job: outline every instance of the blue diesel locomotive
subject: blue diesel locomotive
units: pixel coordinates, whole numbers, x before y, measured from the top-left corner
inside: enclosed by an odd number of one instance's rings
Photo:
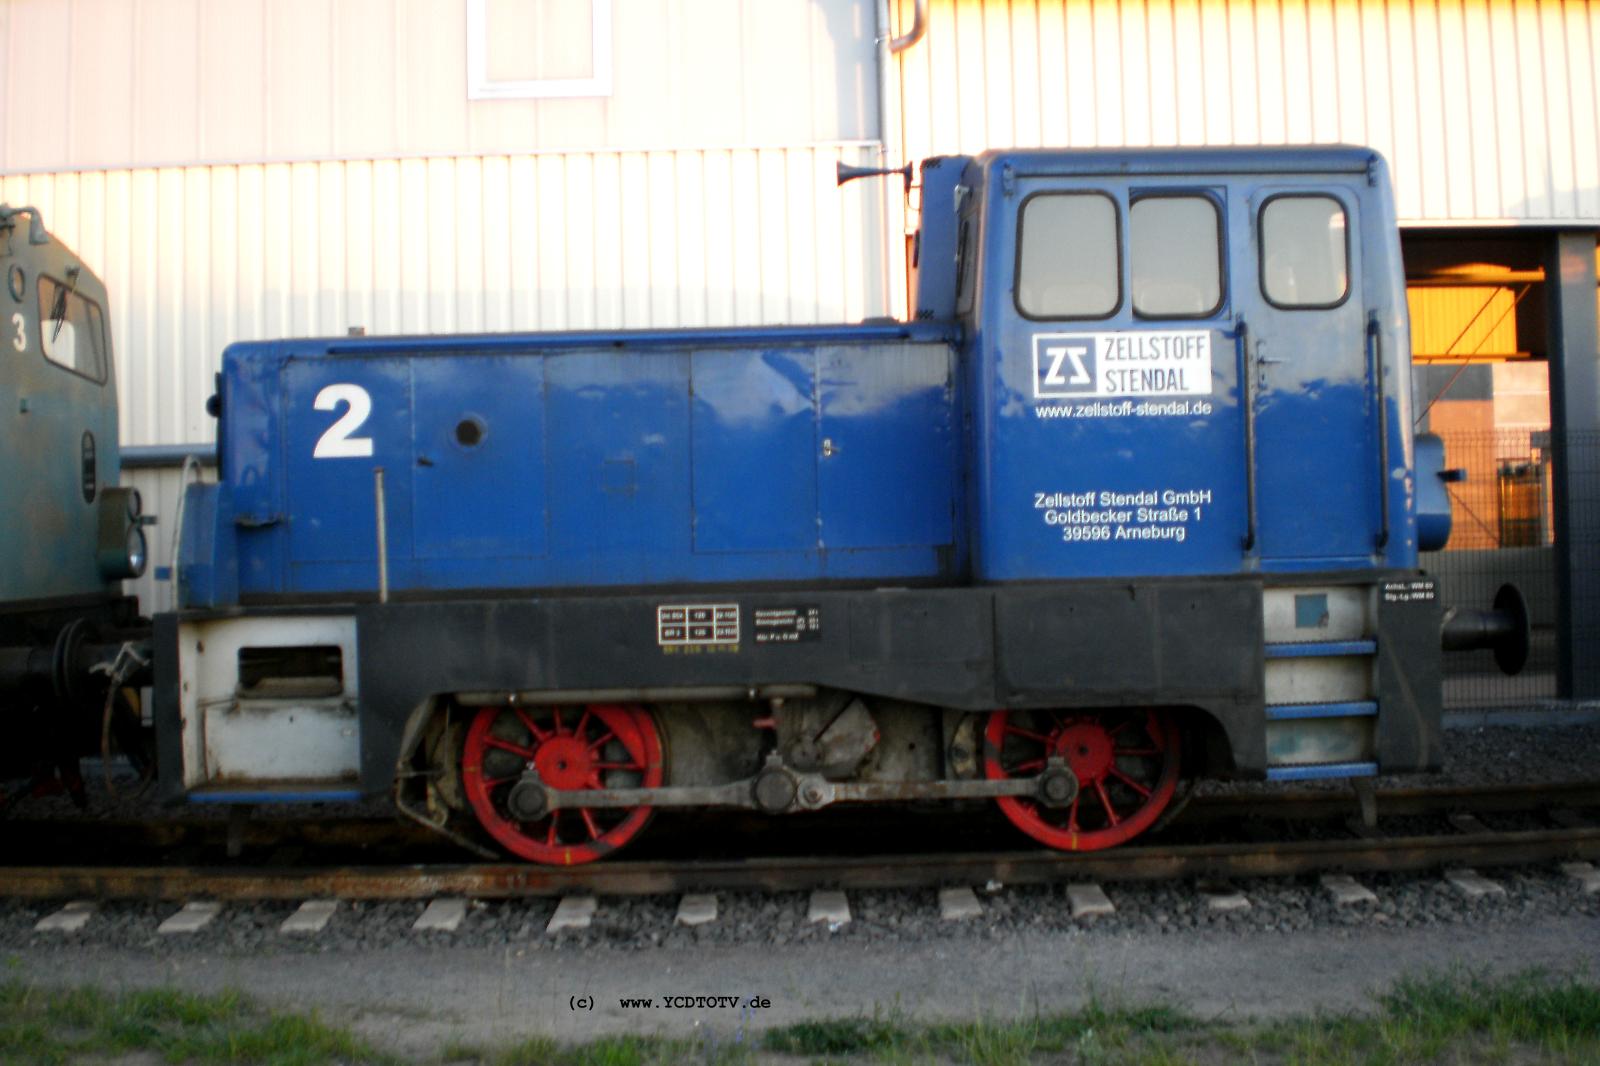
[[[531,861],[568,864],[599,858],[636,835],[654,807],[740,806],[776,813],[854,802],[994,799],[1021,830],[1051,848],[1092,849],[1125,842],[1158,820],[1185,776],[1225,774],[1290,781],[1429,769],[1439,760],[1441,607],[1417,556],[1449,534],[1437,446],[1413,440],[1404,280],[1386,165],[1368,149],[1327,148],[998,152],[923,163],[912,321],[842,326],[282,341],[231,345],[219,380],[219,484],[189,488],[181,560],[186,608],[157,622],[158,730],[163,780],[172,794],[229,803],[392,795],[406,814],[476,847],[488,841]]]
[[[356,337],[240,343],[225,350],[217,394],[219,480],[187,488],[178,561],[179,609],[153,621],[155,751],[165,794],[195,803],[322,802],[388,795],[403,813],[478,851],[561,865],[596,860],[638,835],[654,808],[741,807],[778,814],[849,802],[994,801],[1021,831],[1054,849],[1101,849],[1134,838],[1171,809],[1181,781],[1211,775],[1275,779],[1352,778],[1435,767],[1440,755],[1440,646],[1495,646],[1515,660],[1515,611],[1441,613],[1434,581],[1418,569],[1418,550],[1442,546],[1450,525],[1437,440],[1412,435],[1406,302],[1390,185],[1382,158],[1363,148],[1323,147],[1122,151],[1005,151],[924,161],[909,321],[830,326],[432,337]],[[23,403],[8,425],[39,427],[48,411],[74,411],[50,437],[5,437],[5,456],[49,455],[29,493],[0,512],[29,524],[7,536],[0,695],[45,694],[91,672],[128,680],[128,649],[59,634],[77,620],[33,608],[109,611],[103,630],[132,622],[111,581],[138,569],[138,505],[118,490],[103,290],[80,263],[54,263],[0,211],[0,264],[25,263],[11,298],[23,345],[5,367]]]

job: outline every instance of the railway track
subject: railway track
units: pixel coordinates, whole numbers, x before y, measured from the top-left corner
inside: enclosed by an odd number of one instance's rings
[[[345,847],[381,840],[386,850],[418,838],[393,822],[249,822],[241,838],[253,847],[279,846],[276,861],[154,861],[73,865],[16,863],[0,867],[0,897],[33,898],[286,900],[316,898],[387,900],[456,896],[490,899],[581,894],[623,896],[709,890],[796,891],[824,886],[848,889],[894,889],[961,884],[1274,877],[1329,872],[1405,872],[1456,866],[1500,866],[1564,860],[1600,859],[1600,781],[1550,786],[1391,789],[1377,792],[1378,827],[1344,826],[1356,808],[1348,792],[1311,790],[1198,797],[1162,841],[1081,855],[1031,849],[761,855],[744,858],[650,858],[560,869],[519,863],[392,862],[351,857],[335,862],[289,860],[305,843]],[[99,822],[54,823],[57,839],[120,831],[144,835],[143,845],[193,854],[229,832],[225,821],[131,825]],[[6,823],[10,855],[27,857],[26,839],[50,823]],[[1385,833],[1385,819],[1438,817],[1440,831]],[[1541,825],[1495,831],[1476,816],[1525,815]],[[1310,825],[1333,822],[1335,833],[1313,839],[1293,839]],[[1250,839],[1185,842],[1199,829]]]

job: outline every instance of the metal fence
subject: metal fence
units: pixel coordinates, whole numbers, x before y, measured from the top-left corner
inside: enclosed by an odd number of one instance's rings
[[[1503,430],[1444,433],[1447,466],[1465,471],[1465,479],[1449,485],[1454,525],[1447,550],[1422,554],[1422,566],[1438,577],[1444,606],[1488,607],[1502,584],[1515,582],[1529,602],[1533,642],[1527,667],[1516,678],[1500,674],[1489,651],[1448,654],[1444,662],[1444,695],[1446,707],[1514,706],[1556,697],[1556,591],[1554,549],[1556,531],[1552,498],[1553,444],[1550,430]],[[1600,436],[1576,435],[1569,445],[1569,457],[1577,482],[1572,504],[1580,520],[1600,495]]]

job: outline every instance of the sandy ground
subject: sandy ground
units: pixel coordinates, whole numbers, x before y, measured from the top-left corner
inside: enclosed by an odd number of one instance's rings
[[[1093,996],[1103,1003],[1178,1005],[1201,1017],[1228,1021],[1365,1008],[1371,992],[1405,975],[1460,966],[1500,975],[1533,967],[1600,975],[1600,918],[1571,916],[1397,931],[1215,934],[1196,936],[1065,931],[1005,939],[911,944],[813,944],[779,950],[768,947],[665,948],[655,952],[520,952],[516,949],[458,949],[409,946],[362,953],[249,957],[184,954],[161,960],[95,948],[12,952],[11,970],[51,984],[96,983],[109,989],[168,984],[201,993],[237,987],[272,1005],[320,1011],[325,1019],[349,1025],[376,1043],[401,1052],[434,1053],[454,1039],[485,1046],[543,1034],[570,1041],[617,1033],[649,1033],[735,1041],[763,1027],[825,1017],[892,1015],[909,1020],[1013,1016],[1081,1007]],[[764,996],[770,1008],[621,1008],[619,996]]]

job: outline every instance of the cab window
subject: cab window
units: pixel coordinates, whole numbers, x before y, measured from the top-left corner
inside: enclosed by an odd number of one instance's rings
[[[103,316],[99,306],[53,278],[41,275],[37,284],[41,344],[44,355],[50,362],[98,383],[106,381],[107,363]]]
[[[1347,218],[1341,202],[1326,195],[1281,195],[1268,200],[1260,210],[1261,282],[1264,296],[1275,306],[1293,309],[1330,308],[1343,302],[1348,293],[1349,281]]]
[[[1205,317],[1215,313],[1222,305],[1220,219],[1217,204],[1207,196],[1162,194],[1140,197],[1130,208],[1130,263],[1134,313],[1141,317],[1180,318]]]
[[[1016,295],[1017,308],[1027,317],[1048,319],[1103,318],[1112,315],[1121,304],[1119,230],[1116,205],[1107,194],[1093,193],[1041,193],[1026,199],[1021,210]]]

